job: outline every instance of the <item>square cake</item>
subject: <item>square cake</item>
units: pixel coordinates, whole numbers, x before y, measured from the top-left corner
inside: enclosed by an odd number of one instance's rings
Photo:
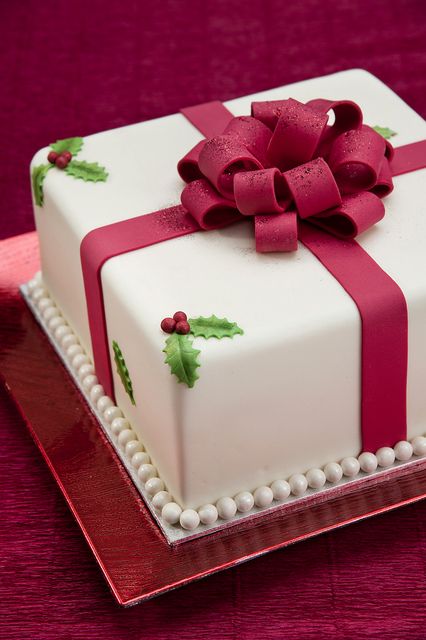
[[[300,496],[309,488],[319,490],[345,476],[374,472],[399,460],[426,453],[426,396],[423,389],[426,376],[426,219],[423,192],[424,169],[411,170],[395,178],[395,190],[384,199],[385,217],[357,238],[357,242],[402,290],[408,308],[408,357],[406,392],[406,434],[398,441],[385,441],[378,451],[364,451],[361,424],[361,378],[362,324],[358,307],[342,285],[304,244],[298,243],[297,251],[257,252],[252,225],[244,221],[200,233],[189,233],[116,255],[105,261],[98,271],[113,391],[98,371],[93,346],[97,323],[89,323],[90,292],[82,274],[81,243],[93,231],[179,205],[184,184],[177,170],[178,161],[205,137],[182,112],[162,118],[51,145],[37,152],[31,164],[36,225],[40,243],[42,276],[29,284],[29,291],[53,337],[57,340],[91,402],[110,424],[111,434],[145,485],[155,507],[167,522],[193,530],[253,509],[282,503],[289,495]],[[320,98],[355,102],[362,110],[364,123],[391,133],[395,148],[426,139],[426,122],[379,80],[363,70],[351,70],[232,100],[224,104],[234,116],[249,115],[251,103],[292,99],[304,104]],[[176,319],[182,331],[176,333]]]

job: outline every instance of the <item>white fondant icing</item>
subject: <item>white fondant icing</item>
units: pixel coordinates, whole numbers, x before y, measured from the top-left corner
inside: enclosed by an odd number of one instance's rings
[[[83,378],[82,388],[94,404],[101,396],[106,407],[103,417],[103,427],[107,426],[107,432],[116,439],[120,448],[116,451],[127,459],[135,470],[146,464],[140,475],[143,481],[138,477],[145,491],[144,496],[146,501],[151,503],[154,509],[161,511],[166,504],[173,501],[171,494],[164,490],[164,481],[157,477],[157,472],[143,446],[132,429],[128,420],[121,416],[122,412],[105,396],[101,385],[94,385],[89,392],[84,387],[84,381],[94,376],[90,374]],[[233,498],[223,498],[218,501],[223,520],[233,520],[235,508],[242,515],[247,514],[256,506],[259,510],[270,507],[272,499],[282,501],[289,497],[291,490],[289,482],[282,480],[275,480],[270,487],[264,486],[258,487],[253,493],[246,491],[241,492]],[[322,488],[326,477],[329,482],[335,482],[341,479],[343,473],[342,466],[336,463],[328,463],[324,469],[310,469],[305,476],[296,473],[291,480],[296,497],[302,497],[306,493],[308,481],[310,489]],[[426,437],[416,436],[411,443],[404,441],[397,443],[393,449],[383,448],[379,455],[383,463],[388,462],[395,455],[399,456],[399,460],[407,461],[413,454],[420,455],[426,454]],[[355,471],[361,467],[366,472],[373,472],[377,466],[377,456],[367,451],[359,455],[358,462],[350,457],[341,462],[349,479],[355,478]],[[212,504],[206,504],[198,509],[199,520],[203,525],[212,526],[217,520],[219,516],[216,506]],[[178,523],[178,509],[172,507],[173,514],[168,516],[175,519],[174,525]],[[64,357],[72,347],[64,349],[62,340],[62,357]],[[77,367],[77,380],[81,369],[85,364]],[[120,443],[117,438],[125,431]],[[191,516],[185,516],[183,522]],[[110,420],[113,415],[119,416]],[[105,417],[107,413],[108,422]]]
[[[361,449],[359,422],[360,322],[354,303],[315,258],[302,247],[293,255],[256,255],[250,227],[238,225],[220,231],[196,234],[123,255],[107,262],[101,270],[109,338],[118,340],[131,375],[137,406],[133,407],[113,366],[117,402],[152,455],[174,497],[187,508],[214,501],[218,495],[234,495],[248,487],[263,485],[333,460],[351,457]],[[43,209],[35,207],[43,270],[47,285],[86,350],[91,351],[79,255],[80,241],[90,229],[177,203],[182,186],[175,164],[202,136],[179,114],[85,138],[81,159],[96,157],[109,170],[108,182],[95,184],[72,180],[60,171],[50,171],[44,183],[45,203]],[[378,226],[360,237],[360,243],[403,289],[409,308],[408,439],[423,434],[426,416],[422,390],[426,373],[426,308],[425,255],[426,218],[423,213],[424,170],[395,178],[396,190],[385,200],[387,215]],[[251,100],[291,97],[304,101],[318,96],[355,99],[362,107],[366,122],[383,124],[398,132],[394,144],[400,145],[426,137],[426,123],[383,84],[366,72],[355,70],[272,90],[226,103],[234,114],[248,113]],[[193,390],[177,384],[163,361],[164,334],[158,329],[161,318],[182,307],[190,315],[220,313],[238,322],[246,333],[231,340],[213,341],[194,340],[196,348],[202,347],[200,377]],[[39,278],[32,287],[33,300],[47,296]],[[45,162],[47,149],[37,154],[32,164]],[[338,478],[337,467],[328,469],[327,479]],[[217,460],[221,460],[221,472],[217,473]]]

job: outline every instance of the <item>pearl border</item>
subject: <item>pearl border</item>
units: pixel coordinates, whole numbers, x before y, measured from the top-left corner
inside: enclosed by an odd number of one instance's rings
[[[207,533],[212,528],[216,529],[226,523],[256,511],[273,508],[295,499],[299,499],[311,492],[323,490],[327,485],[336,486],[345,481],[377,472],[378,467],[388,469],[399,463],[405,463],[414,458],[426,456],[426,435],[414,437],[411,441],[400,441],[393,447],[382,447],[375,453],[363,452],[357,457],[345,457],[339,462],[329,462],[322,468],[313,468],[304,473],[293,474],[287,479],[277,479],[269,485],[259,486],[253,491],[243,491],[234,496],[223,496],[214,504],[205,504],[196,509],[183,509],[175,502],[165,486],[143,445],[122,412],[105,393],[95,373],[93,364],[81,345],[76,335],[66,321],[45,287],[40,272],[22,288],[23,295],[62,358],[92,410],[99,420],[106,434],[166,537],[170,543],[185,539],[197,529]]]

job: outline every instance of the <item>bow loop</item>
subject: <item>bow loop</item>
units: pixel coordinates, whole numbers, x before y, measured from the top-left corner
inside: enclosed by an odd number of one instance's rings
[[[223,134],[200,142],[179,162],[178,169],[181,176],[188,183],[181,194],[182,204],[203,229],[220,228],[249,216],[253,217],[257,252],[285,252],[297,250],[298,218],[321,227],[338,238],[354,238],[381,220],[385,212],[381,199],[392,192],[393,186],[390,165],[393,155],[393,146],[370,127],[363,123],[362,111],[355,102],[314,99],[305,104],[291,98],[283,100],[251,103],[251,116],[232,117],[227,123]],[[333,124],[328,124],[330,111],[334,114]]]
[[[286,188],[282,173],[276,168],[269,168],[255,171],[237,173],[234,178],[234,195],[237,208],[243,215],[250,216],[261,214],[265,214],[282,213],[290,203],[289,191]]]

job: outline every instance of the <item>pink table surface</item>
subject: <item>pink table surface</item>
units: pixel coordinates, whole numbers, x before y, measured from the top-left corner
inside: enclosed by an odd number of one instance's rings
[[[422,0],[350,0],[237,2],[218,0],[213,2],[72,0],[0,1],[0,128],[2,139],[0,162],[0,239],[33,229],[27,164],[36,149],[57,138],[89,133],[171,113],[183,106],[217,98],[222,100],[346,68],[365,67],[391,86],[416,110],[426,116],[426,6]],[[425,639],[426,633],[426,504],[419,503],[288,548],[131,609],[121,610],[115,605],[92,556],[14,406],[0,390],[0,493],[2,525],[0,529],[0,636],[9,639],[81,639],[256,638],[296,640],[330,638]]]

